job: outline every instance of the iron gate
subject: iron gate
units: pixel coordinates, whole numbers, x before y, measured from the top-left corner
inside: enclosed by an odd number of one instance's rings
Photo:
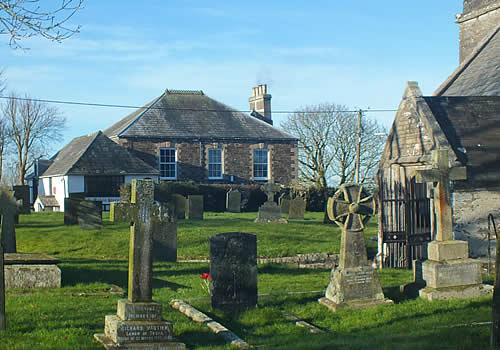
[[[425,259],[427,255],[427,243],[432,237],[431,204],[426,184],[416,183],[414,178],[407,180],[405,184],[398,182],[385,182],[383,178],[379,178],[379,200],[380,205],[379,226],[383,243],[381,255],[383,267],[404,268],[411,268],[413,259]]]

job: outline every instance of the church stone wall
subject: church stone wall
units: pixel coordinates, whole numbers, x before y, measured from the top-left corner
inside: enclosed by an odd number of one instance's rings
[[[487,220],[488,214],[492,213],[499,225],[500,223],[500,190],[493,191],[491,190],[476,190],[472,191],[458,191],[454,192],[452,198],[455,239],[464,240],[468,241],[470,254],[474,257],[487,256],[488,246],[487,236],[488,234],[488,224]],[[495,255],[495,242],[491,242],[491,254]]]

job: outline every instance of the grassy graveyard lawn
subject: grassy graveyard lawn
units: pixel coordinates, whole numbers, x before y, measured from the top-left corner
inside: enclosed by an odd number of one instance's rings
[[[323,294],[329,278],[329,270],[307,270],[285,265],[259,265],[259,308],[238,314],[227,315],[211,309],[208,296],[204,293],[199,275],[208,270],[208,264],[202,263],[155,263],[154,286],[154,299],[164,304],[164,317],[174,322],[176,336],[191,349],[228,349],[224,342],[205,327],[195,323],[167,305],[174,298],[183,299],[220,322],[252,345],[266,349],[382,349],[483,349],[488,347],[490,326],[482,324],[490,320],[491,297],[462,301],[429,302],[404,298],[399,291],[399,285],[411,281],[411,272],[387,269],[379,272],[386,296],[395,300],[395,305],[355,311],[343,310],[333,314],[315,301]],[[102,231],[82,231],[77,227],[63,227],[61,214],[21,216],[21,224],[18,230],[18,250],[22,252],[44,252],[58,257],[61,261],[63,285],[61,289],[37,290],[16,290],[7,292],[7,310],[8,330],[0,335],[0,349],[101,349],[93,340],[93,334],[104,330],[104,315],[116,313],[116,303],[127,283],[127,225],[106,225]],[[214,233],[233,231],[256,232],[259,238],[259,256],[283,256],[297,253],[338,251],[339,233],[336,228],[320,225],[318,214],[309,214],[306,223],[294,223],[287,225],[253,225],[250,219],[256,214],[208,214],[206,222],[183,222],[179,228],[179,256],[184,257],[206,257],[208,248],[207,238]],[[311,334],[289,321],[283,316],[285,312],[299,317],[325,330],[324,334]]]

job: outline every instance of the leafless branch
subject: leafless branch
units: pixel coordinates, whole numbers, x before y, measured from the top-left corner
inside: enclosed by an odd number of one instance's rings
[[[57,7],[49,9],[44,9],[39,5],[42,0],[0,0],[0,33],[9,37],[9,45],[14,48],[21,48],[20,41],[35,36],[40,36],[49,40],[60,42],[79,32],[80,26],[70,26],[69,21],[83,6],[83,0],[61,0]]]

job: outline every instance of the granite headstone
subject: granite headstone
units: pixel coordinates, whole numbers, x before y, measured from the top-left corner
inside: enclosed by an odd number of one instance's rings
[[[240,191],[231,189],[233,190],[228,191],[226,195],[226,209],[228,212],[237,213],[241,212],[241,193]]]
[[[204,203],[203,196],[201,195],[190,195],[188,196],[187,205],[187,218],[191,220],[203,220],[204,210]]]

